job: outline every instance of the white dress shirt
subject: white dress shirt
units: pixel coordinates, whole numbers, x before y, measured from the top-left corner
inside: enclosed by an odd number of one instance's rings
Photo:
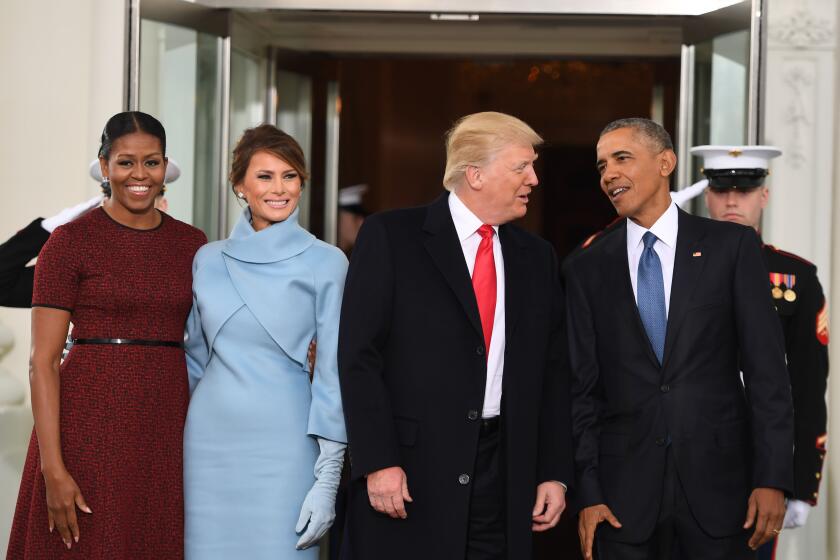
[[[496,233],[493,237],[493,251],[497,285],[497,295],[491,341],[487,356],[487,373],[482,418],[488,418],[498,416],[500,412],[504,363],[505,337],[505,279],[503,255],[498,233],[498,226],[492,226]],[[483,224],[453,192],[448,199],[449,207],[469,272],[472,278],[477,253],[481,238],[477,231]]]
[[[668,208],[648,230],[627,218],[627,247],[629,270],[634,297],[638,303],[637,277],[639,260],[644,249],[643,237],[646,232],[650,231],[658,238],[653,247],[659,258],[662,270],[665,302],[666,316],[668,316],[675,258],[675,254],[678,232],[678,211],[677,206],[673,201]]]

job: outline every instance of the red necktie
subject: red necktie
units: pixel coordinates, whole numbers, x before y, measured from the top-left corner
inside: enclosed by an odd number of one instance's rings
[[[489,355],[489,351],[493,328],[497,295],[497,282],[493,248],[493,237],[495,232],[492,226],[484,224],[477,231],[482,238],[477,251],[473,272],[472,281],[481,321],[485,342],[486,355]]]

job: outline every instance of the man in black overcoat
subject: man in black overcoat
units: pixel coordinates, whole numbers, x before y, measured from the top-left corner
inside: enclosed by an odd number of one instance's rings
[[[538,181],[533,168],[540,137],[521,120],[498,113],[479,113],[462,118],[447,135],[446,192],[429,206],[380,213],[367,218],[356,241],[346,282],[339,335],[339,372],[348,433],[352,476],[344,556],[359,560],[465,560],[519,560],[531,557],[532,533],[554,527],[565,507],[565,489],[573,477],[567,356],[557,261],[550,244],[509,223],[525,215],[529,196]]]

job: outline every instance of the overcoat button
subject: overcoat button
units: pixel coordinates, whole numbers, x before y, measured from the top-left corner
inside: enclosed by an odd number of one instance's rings
[[[480,356],[483,356],[485,352],[485,350],[483,346],[478,346],[476,349],[476,354]]]
[[[664,384],[660,386],[660,390],[662,393],[666,393],[670,391],[670,387],[668,384]]]
[[[461,474],[458,478],[458,480],[461,485],[465,485],[469,484],[470,480],[470,476],[467,474]]]
[[[479,415],[477,410],[469,410],[467,418],[471,421],[477,420]]]
[[[663,446],[665,443],[665,438],[663,437],[657,437],[655,441],[656,445],[659,446]]]

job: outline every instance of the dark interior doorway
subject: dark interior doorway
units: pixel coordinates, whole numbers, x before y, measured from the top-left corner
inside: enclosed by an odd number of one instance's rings
[[[658,111],[666,128],[673,134],[677,116],[679,60],[672,58],[613,60],[482,59],[356,56],[333,59],[341,91],[339,187],[362,183],[370,185],[363,203],[371,211],[425,204],[442,192],[441,179],[445,163],[444,134],[461,115],[490,110],[512,114],[526,121],[545,138],[537,169],[540,182],[521,225],[551,241],[561,258],[579,243],[614,219],[614,211],[598,187],[594,148],[600,129],[611,120],[631,116],[651,117],[652,111]]]

